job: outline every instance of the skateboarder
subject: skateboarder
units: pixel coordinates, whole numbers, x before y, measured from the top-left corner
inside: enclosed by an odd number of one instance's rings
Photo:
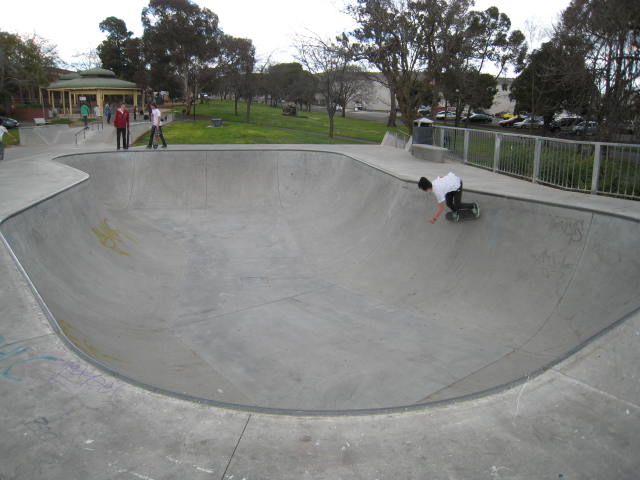
[[[161,148],[167,148],[167,144],[163,135],[162,128],[161,116],[161,112],[155,103],[152,103],[151,106],[152,109],[151,114],[152,126],[148,144],[146,148],[148,149],[152,148],[152,144],[156,149],[158,140],[155,136],[158,135],[163,144]]]
[[[438,203],[438,207],[436,213],[430,220],[432,224],[436,222],[444,209],[445,203],[453,211],[452,216],[456,222],[459,218],[459,210],[470,210],[476,218],[479,214],[479,209],[477,204],[473,203],[462,203],[462,192],[463,188],[461,179],[450,171],[445,177],[438,177],[432,182],[425,177],[421,177],[418,183],[419,188],[426,192],[432,191],[435,196]]]

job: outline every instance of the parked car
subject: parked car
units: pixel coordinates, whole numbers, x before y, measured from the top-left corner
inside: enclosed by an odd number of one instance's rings
[[[522,129],[537,128],[541,128],[544,126],[544,122],[538,119],[531,118],[529,117],[520,122],[515,123],[512,127]]]
[[[584,121],[579,123],[572,128],[571,133],[575,135],[595,135],[597,131],[598,124],[594,121]]]
[[[2,120],[2,125],[8,129],[12,128],[16,128],[20,125],[18,121],[14,119],[8,117],[0,116],[0,120]]]
[[[429,106],[421,105],[418,109],[418,114],[424,117],[424,116],[428,115],[431,111],[431,107]]]
[[[523,118],[525,117],[515,116],[514,117],[497,122],[499,126],[504,127],[513,127],[515,123],[521,122],[525,119]]]
[[[549,127],[551,131],[570,131],[578,124],[584,120],[578,116],[567,116],[565,117],[560,117],[554,120],[550,123]]]
[[[473,113],[469,118],[470,122],[489,123],[493,120],[491,116],[483,113]]]
[[[453,120],[457,117],[456,116],[455,112],[446,112],[442,111],[436,115],[436,119],[441,120]]]

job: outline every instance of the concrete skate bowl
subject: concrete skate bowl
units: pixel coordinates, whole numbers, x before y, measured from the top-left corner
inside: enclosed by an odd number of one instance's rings
[[[428,222],[436,203],[415,186],[341,154],[324,152],[284,150],[230,150],[106,153],[65,156],[57,160],[88,173],[90,178],[5,220],[0,230],[51,314],[53,326],[80,355],[118,376],[146,388],[222,406],[271,412],[320,414],[394,411],[490,393],[542,372],[636,311],[640,305],[638,245],[639,223],[622,217],[470,192],[465,196],[482,204],[482,218],[461,224]]]

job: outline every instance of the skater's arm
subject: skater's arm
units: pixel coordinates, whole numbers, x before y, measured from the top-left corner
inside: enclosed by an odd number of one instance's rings
[[[439,201],[437,210],[434,216],[434,217],[431,218],[430,221],[432,224],[436,222],[438,218],[441,214],[444,209],[445,205],[445,202],[440,202]]]

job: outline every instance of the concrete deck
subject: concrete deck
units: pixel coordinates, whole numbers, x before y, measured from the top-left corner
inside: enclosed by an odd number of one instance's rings
[[[637,245],[639,203],[557,191],[451,162],[437,165],[415,160],[406,152],[377,146],[272,146],[173,147],[166,152],[113,153],[105,146],[73,150],[60,164],[49,160],[70,152],[62,148],[8,150],[0,168],[0,229],[13,251],[3,248],[0,259],[0,384],[3,405],[0,478],[637,478],[640,388],[637,346],[640,333]],[[468,197],[481,201],[483,218],[463,225],[427,221],[436,203],[414,187],[418,177],[448,173],[451,169],[463,176]],[[249,408],[239,411],[173,398],[122,381],[123,376],[156,388]],[[16,255],[72,345],[62,342],[10,256]],[[487,396],[426,407],[415,406],[499,387],[524,376],[523,380]],[[267,410],[309,411],[304,415],[270,415]],[[308,416],[319,411],[344,414]]]

